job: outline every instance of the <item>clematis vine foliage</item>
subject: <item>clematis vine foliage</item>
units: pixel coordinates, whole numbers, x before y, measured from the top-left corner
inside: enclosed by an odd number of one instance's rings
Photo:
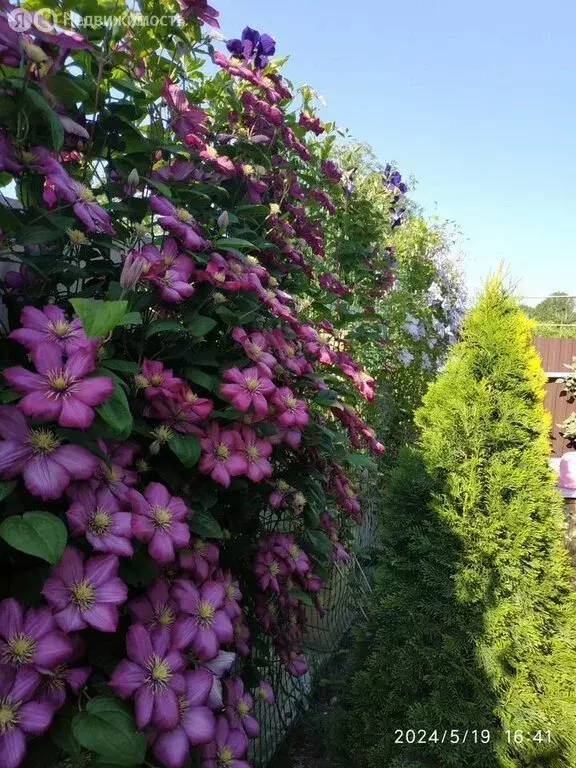
[[[333,156],[334,129],[316,117],[311,89],[296,90],[281,74],[281,42],[249,27],[223,46],[208,31],[218,25],[218,12],[204,0],[142,1],[136,10],[93,0],[53,5],[51,19],[0,0],[0,246],[4,266],[0,461],[0,768],[42,764],[153,765],[180,768],[192,761],[207,768],[243,768],[259,728],[254,701],[274,702],[266,671],[278,657],[293,676],[308,672],[303,644],[308,611],[323,611],[321,594],[334,560],[350,558],[346,540],[362,514],[354,473],[385,449],[357,411],[360,403],[374,398],[374,380],[356,359],[345,327],[364,322],[363,292],[345,291],[344,286],[371,284],[369,321],[373,324],[393,282],[384,242],[355,245],[347,242],[345,259],[326,247],[328,221],[354,195]],[[405,185],[391,174],[381,181],[390,231],[402,222]],[[331,225],[330,242],[338,241],[339,225]]]

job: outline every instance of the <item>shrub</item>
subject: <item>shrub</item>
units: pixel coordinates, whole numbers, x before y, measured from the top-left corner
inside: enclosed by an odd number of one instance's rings
[[[363,640],[365,660],[353,681],[346,703],[344,750],[354,766],[462,768],[576,767],[576,616],[567,555],[564,550],[562,505],[548,463],[548,419],[543,407],[544,376],[531,341],[531,324],[497,279],[492,281],[465,321],[462,336],[437,383],[432,384],[416,417],[422,435],[416,448],[404,451],[392,478],[383,515],[383,554],[377,576],[370,636]],[[395,729],[416,731],[416,744],[396,743]],[[453,729],[458,729],[460,744],[438,743]]]

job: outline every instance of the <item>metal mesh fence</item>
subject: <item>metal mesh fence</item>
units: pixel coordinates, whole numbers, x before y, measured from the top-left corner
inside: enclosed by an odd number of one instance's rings
[[[321,617],[314,608],[307,609],[307,627],[303,645],[309,669],[306,675],[298,678],[291,675],[276,655],[271,643],[269,651],[269,666],[266,677],[274,689],[276,699],[272,706],[262,702],[257,702],[255,714],[261,725],[261,734],[253,743],[250,757],[255,768],[266,768],[272,764],[275,753],[298,716],[308,708],[314,680],[324,665],[329,661],[356,617],[363,614],[371,590],[369,582],[356,555],[368,549],[376,540],[379,517],[378,489],[376,479],[366,476],[360,486],[363,505],[363,522],[355,531],[352,549],[355,554],[351,560],[334,563],[332,574],[321,595],[327,612]],[[270,528],[288,530],[286,521],[275,518],[269,520]]]

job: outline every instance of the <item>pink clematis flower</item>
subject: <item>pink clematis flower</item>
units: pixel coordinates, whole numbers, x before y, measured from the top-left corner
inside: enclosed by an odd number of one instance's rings
[[[163,363],[159,361],[148,360],[144,360],[140,373],[136,378],[136,383],[139,388],[143,388],[148,399],[161,395],[172,400],[177,397],[179,388],[183,385],[183,380],[173,376],[173,371],[170,369],[164,369]]]
[[[224,610],[225,590],[221,583],[207,580],[199,590],[188,580],[180,579],[174,584],[172,595],[185,616],[177,620],[172,630],[172,641],[175,648],[180,649],[190,648],[202,660],[209,661],[217,656],[220,645],[233,642],[233,628],[230,619]]]
[[[66,513],[71,532],[75,536],[84,535],[96,552],[108,552],[119,556],[132,557],[134,549],[131,542],[132,530],[132,517],[130,512],[121,511],[120,504],[114,495],[105,487],[94,491],[90,487],[86,487],[75,495],[73,502]]]
[[[255,692],[255,696],[256,698],[265,702],[268,704],[273,704],[275,700],[275,695],[273,690],[270,684],[266,681],[262,680],[259,685]]]
[[[42,593],[53,610],[56,623],[63,631],[68,632],[84,629],[89,626],[103,632],[115,632],[118,621],[118,606],[123,604],[127,597],[127,587],[117,576],[119,561],[114,555],[100,555],[90,558],[84,562],[84,556],[76,549],[69,546],[65,551],[59,564],[52,569],[51,574],[45,583]]]
[[[9,337],[17,341],[31,351],[36,345],[48,342],[57,344],[65,354],[70,355],[89,342],[79,319],[68,321],[63,311],[55,305],[46,305],[42,311],[30,305],[24,308],[20,316],[21,327],[11,332]]]
[[[29,666],[15,669],[3,666],[0,670],[0,699],[2,706],[3,722],[0,731],[0,768],[17,768],[24,758],[26,751],[26,735],[42,735],[49,729],[55,711],[51,705],[34,699],[40,678],[38,672]]]
[[[172,496],[166,487],[159,483],[151,482],[145,490],[144,496],[132,488],[129,494],[133,512],[132,527],[133,535],[141,541],[149,542],[149,553],[153,559],[162,564],[167,564],[174,561],[176,556],[175,549],[181,549],[188,546],[190,539],[190,531],[188,526],[185,522],[189,515],[189,510],[182,498]]]
[[[242,412],[247,412],[252,405],[257,416],[263,417],[268,413],[269,405],[268,401],[277,389],[270,378],[258,367],[252,367],[241,370],[235,367],[224,371],[223,378],[231,383],[221,385],[220,390],[222,394],[230,400],[233,406]]]
[[[62,445],[61,440],[50,430],[28,427],[25,416],[13,406],[0,406],[0,435],[3,439],[0,443],[0,475],[9,480],[22,474],[26,488],[33,494],[45,500],[58,499],[73,480],[86,480],[97,471],[98,461],[95,456],[81,446],[75,445]]]
[[[198,231],[199,228],[191,214],[183,208],[178,209],[165,198],[157,196],[150,196],[150,203],[152,210],[159,215],[158,222],[162,228],[174,235],[185,247],[191,250],[202,250],[208,246],[207,241],[202,237]]]
[[[220,27],[218,20],[219,12],[209,5],[207,0],[178,0],[183,18],[188,19],[191,17],[196,19],[201,23],[206,23],[216,28]]]
[[[272,453],[273,448],[271,443],[267,440],[260,439],[250,427],[243,426],[241,432],[244,444],[242,450],[247,466],[245,473],[253,482],[259,482],[265,478],[271,476],[273,471],[269,458]]]
[[[127,659],[122,660],[115,669],[110,680],[110,685],[121,699],[134,697],[135,703],[136,722],[139,729],[143,729],[151,725],[164,731],[176,728],[180,720],[179,697],[185,693],[185,679],[182,673],[186,665],[186,660],[182,654],[170,648],[168,635],[161,633],[153,635],[142,625],[134,625],[129,628],[126,639]]]
[[[276,419],[279,425],[286,428],[301,428],[305,426],[309,423],[309,416],[306,402],[296,399],[290,388],[284,387],[278,389],[273,396],[272,400],[279,410]]]
[[[200,420],[206,419],[212,411],[214,406],[213,401],[207,398],[202,398],[192,391],[188,386],[184,385],[178,394],[179,398],[183,403],[185,408],[189,410]]]
[[[277,359],[268,351],[270,346],[269,342],[264,334],[260,332],[255,332],[249,335],[246,332],[242,327],[233,328],[232,336],[236,341],[242,345],[247,356],[256,363],[265,366],[269,372],[269,377],[272,378],[272,371],[277,367]]]
[[[207,669],[198,669],[193,671],[188,671],[185,675],[185,691],[179,698],[180,719],[177,727],[170,731],[154,734],[152,751],[162,765],[168,768],[180,768],[190,760],[190,746],[209,743],[215,737],[216,719],[208,704],[213,678],[212,674]]]
[[[210,475],[212,479],[227,488],[230,484],[232,477],[246,473],[247,467],[246,461],[242,451],[243,443],[240,433],[237,429],[230,427],[221,430],[217,422],[213,420],[206,430],[206,436],[199,439],[203,453],[198,466],[201,473]]]
[[[214,741],[202,748],[202,768],[251,768],[250,764],[243,759],[248,747],[248,740],[243,730],[236,728],[231,728],[226,717],[220,716],[217,721]]]
[[[101,404],[111,396],[114,390],[112,378],[99,376],[84,378],[95,369],[94,352],[92,348],[81,347],[64,362],[61,348],[52,342],[36,346],[31,352],[31,358],[37,369],[37,373],[31,372],[20,366],[5,369],[4,376],[9,385],[24,395],[18,406],[26,416],[41,420],[56,420],[61,426],[86,429],[92,424],[95,415],[93,408]]]
[[[270,589],[277,593],[281,592],[280,591],[279,577],[286,575],[287,569],[281,558],[270,551],[260,552],[256,555],[255,561],[254,572],[257,578],[258,588],[263,591]]]
[[[30,608],[25,612],[19,602],[11,597],[0,602],[0,663],[12,666],[31,665],[41,672],[50,671],[70,657],[73,649],[70,641],[56,626],[51,610],[47,606]]]

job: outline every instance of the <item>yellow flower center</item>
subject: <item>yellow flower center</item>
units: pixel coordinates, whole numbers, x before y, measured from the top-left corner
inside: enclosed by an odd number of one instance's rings
[[[95,512],[90,521],[89,527],[92,533],[97,536],[103,536],[108,533],[112,525],[112,520],[110,515],[105,509],[98,508]]]
[[[272,576],[276,576],[280,573],[280,568],[278,563],[274,561],[274,562],[271,563],[269,567],[269,571]]]
[[[206,150],[206,154],[211,158],[217,158],[218,154],[217,150],[213,147],[208,146]]]
[[[297,492],[294,496],[294,504],[298,507],[302,507],[305,505],[306,501],[305,497],[301,492]]]
[[[9,639],[3,655],[5,663],[19,664],[31,664],[36,647],[36,643],[33,637],[20,633]]]
[[[244,716],[249,714],[250,712],[250,708],[246,702],[242,699],[237,703],[237,711],[240,716]]]
[[[189,390],[186,393],[186,401],[189,403],[195,403],[198,399],[198,395]]]
[[[224,768],[229,768],[234,761],[234,757],[233,753],[228,746],[223,746],[218,749],[217,755],[219,763],[219,767]]]
[[[231,600],[235,598],[236,589],[234,584],[228,584],[225,589],[227,597]]]
[[[214,274],[214,278],[217,282],[221,282],[221,283],[225,282],[226,278],[226,275],[224,271],[219,271]]]
[[[0,734],[3,734],[10,730],[12,730],[19,720],[17,710],[8,700],[0,700]]]
[[[217,292],[215,292],[212,298],[214,303],[217,304],[221,304],[226,302],[227,300],[223,293]]]
[[[206,544],[205,543],[202,539],[198,539],[194,541],[193,545],[193,549],[197,554],[201,554],[204,552]]]
[[[95,601],[96,591],[94,586],[86,580],[81,580],[73,584],[71,588],[71,597],[72,601],[81,612],[88,611],[93,605]]]
[[[87,187],[83,185],[80,185],[79,194],[80,199],[85,202],[89,202],[94,200],[94,196],[91,190]]]
[[[219,460],[225,460],[229,458],[230,454],[230,450],[229,450],[228,446],[221,442],[216,449],[216,454]]]
[[[263,352],[262,348],[257,345],[253,344],[255,345],[251,345],[250,350],[253,356],[257,358],[262,357],[260,356],[264,353]]]
[[[296,354],[295,349],[291,347],[286,347],[285,349],[285,353],[288,358],[294,358]]]
[[[150,378],[150,382],[153,386],[157,387],[162,385],[163,383],[163,375],[161,374],[153,374]]]
[[[88,244],[90,242],[86,235],[82,231],[75,229],[66,229],[71,244],[75,246],[84,245]]]
[[[134,377],[135,385],[137,389],[140,389],[148,387],[150,383],[147,378],[140,374],[139,374]]]
[[[69,331],[70,325],[67,321],[60,321],[56,323],[48,323],[47,328],[48,331],[59,338],[65,337]]]
[[[205,626],[210,626],[216,612],[214,606],[210,603],[206,601],[201,601],[198,608],[198,617],[199,623]]]
[[[256,446],[248,446],[246,450],[246,454],[249,461],[253,462],[257,460],[259,458],[259,454],[258,450]]]
[[[297,404],[297,402],[296,398],[292,397],[287,397],[285,403],[286,403],[286,407],[291,410],[295,408]]]
[[[119,482],[121,478],[119,470],[113,467],[106,465],[105,469],[103,470],[103,474],[105,482],[109,484],[114,484]]]
[[[353,499],[355,497],[355,493],[353,489],[352,488],[348,486],[345,491],[346,495],[349,499]]]
[[[277,489],[282,492],[286,492],[289,488],[289,486],[285,481],[281,480],[280,479],[277,483]]]
[[[152,516],[156,527],[161,528],[164,530],[169,530],[171,526],[172,520],[172,513],[168,507],[162,506],[154,507],[152,511]]]
[[[157,612],[156,619],[157,623],[163,626],[171,626],[174,622],[175,618],[174,611],[167,605],[162,605]]]
[[[294,559],[297,559],[299,555],[300,551],[297,545],[294,544],[290,547],[289,552],[290,556]]]
[[[250,266],[255,266],[259,265],[259,262],[257,258],[253,256],[247,256],[246,261],[246,263]]]
[[[52,389],[59,393],[63,392],[67,389],[69,384],[68,377],[61,373],[50,376],[49,374],[49,379]]]
[[[189,212],[182,208],[177,209],[177,211],[178,219],[184,223],[189,223],[193,221],[193,217]]]
[[[48,454],[52,453],[60,446],[60,442],[52,431],[41,429],[30,430],[28,441],[35,453]]]
[[[169,427],[164,425],[155,429],[152,433],[160,444],[168,442],[173,435],[173,430]]]
[[[259,382],[258,378],[250,377],[246,379],[246,386],[249,392],[253,392],[257,390],[259,386]]]
[[[246,176],[250,176],[254,174],[255,170],[253,166],[249,164],[243,164],[242,167],[243,172]]]
[[[154,656],[150,663],[150,676],[153,682],[164,685],[168,682],[172,675],[170,668],[166,660]]]
[[[37,159],[35,154],[32,152],[26,151],[22,151],[20,156],[22,160],[26,165],[30,165],[35,163]]]

